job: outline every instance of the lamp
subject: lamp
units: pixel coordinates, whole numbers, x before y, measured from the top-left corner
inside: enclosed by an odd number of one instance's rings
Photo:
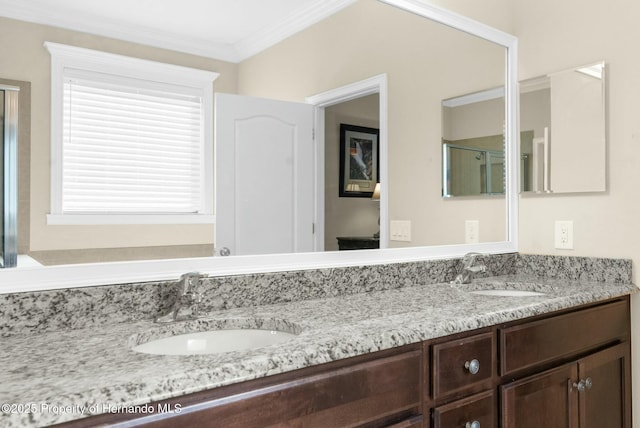
[[[379,201],[380,199],[380,183],[376,183],[371,199],[375,201]]]
[[[380,201],[380,183],[376,183],[371,199],[378,202]],[[380,234],[380,229],[378,228],[378,231],[372,236],[375,238],[379,238]],[[380,225],[380,216],[378,216],[378,226]]]

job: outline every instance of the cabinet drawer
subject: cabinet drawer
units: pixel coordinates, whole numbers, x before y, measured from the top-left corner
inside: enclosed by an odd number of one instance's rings
[[[422,415],[417,415],[419,416],[414,416],[403,421],[386,426],[386,428],[423,428],[423,419]]]
[[[350,427],[373,423],[376,427],[402,420],[406,425],[397,426],[413,426],[408,423],[420,423],[420,387],[422,356],[421,349],[356,364],[311,375],[265,384],[258,388],[246,391],[240,390],[230,394],[222,394],[214,388],[211,392],[195,393],[193,398],[186,396],[159,403],[181,403],[181,413],[156,414],[134,418],[120,424],[107,420],[110,426],[119,427],[141,426],[158,428],[163,427],[209,427],[244,428],[272,426],[337,427]],[[100,415],[93,419],[96,423],[103,422]]]
[[[483,428],[495,428],[497,425],[497,419],[496,415],[497,409],[497,405],[494,391],[488,391],[435,408],[433,414],[434,428],[447,428],[471,426],[477,426]],[[477,421],[477,425],[472,424]]]
[[[432,350],[432,360],[433,398],[438,399],[451,394],[477,392],[490,386],[495,372],[495,335],[490,332],[433,345]]]
[[[501,375],[507,375],[539,365],[552,362],[556,360],[560,361],[617,341],[626,339],[629,334],[630,319],[627,301],[619,301],[595,307],[501,329],[499,333],[502,355],[500,367]]]

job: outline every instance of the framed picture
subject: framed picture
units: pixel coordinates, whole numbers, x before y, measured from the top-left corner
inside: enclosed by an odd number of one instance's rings
[[[344,124],[340,124],[340,164],[339,197],[366,197],[371,198],[376,184],[379,180],[379,129]]]

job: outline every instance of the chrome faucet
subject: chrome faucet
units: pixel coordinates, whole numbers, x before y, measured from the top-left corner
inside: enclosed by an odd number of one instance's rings
[[[455,285],[466,284],[470,282],[474,274],[486,272],[486,266],[483,264],[474,265],[477,257],[482,255],[481,253],[473,252],[465,254],[462,260],[462,269],[456,277],[451,283]]]
[[[202,299],[200,288],[201,280],[207,276],[198,272],[191,272],[183,274],[175,283],[173,287],[175,291],[175,301],[169,310],[164,314],[155,319],[155,323],[165,323],[193,319],[199,317],[199,305]],[[191,314],[186,316],[179,316],[180,309],[191,307]]]

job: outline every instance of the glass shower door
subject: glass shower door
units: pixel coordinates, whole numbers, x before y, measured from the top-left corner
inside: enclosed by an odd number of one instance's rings
[[[4,195],[4,126],[5,114],[4,110],[5,99],[4,92],[3,89],[0,93],[0,187],[2,190],[2,195]],[[0,213],[3,213],[2,221],[0,221],[0,236],[2,240],[2,245],[0,245],[0,258],[2,259],[4,267],[4,196],[0,200]]]
[[[0,85],[0,189],[2,193],[0,200],[0,212],[2,216],[0,220],[0,267],[7,268],[17,266],[17,146],[18,124],[18,102],[19,88],[11,86]]]

